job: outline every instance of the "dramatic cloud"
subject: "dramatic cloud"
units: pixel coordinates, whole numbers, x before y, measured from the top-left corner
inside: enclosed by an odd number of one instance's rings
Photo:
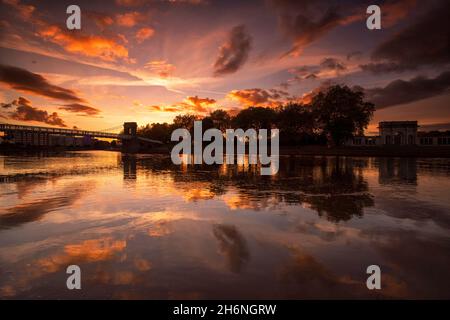
[[[284,56],[289,55],[298,56],[303,50],[307,46],[340,25],[347,25],[355,22],[364,20],[366,17],[366,12],[367,5],[346,5],[336,1],[288,0],[273,0],[275,7],[278,11],[280,24],[282,31],[288,36],[293,39],[293,46]],[[385,28],[393,25],[407,15],[415,5],[415,0],[391,0],[383,4],[382,14]]]
[[[251,48],[251,44],[252,40],[250,35],[246,31],[244,25],[240,25],[233,28],[229,34],[226,42],[221,46],[219,50],[219,54],[215,62],[214,67],[214,76],[222,75],[236,72],[246,61],[248,57],[249,52]]]
[[[440,5],[421,17],[417,22],[396,34],[376,48],[372,55],[372,59],[381,62],[362,66],[362,68],[376,73],[383,69],[385,72],[402,71],[408,69],[415,69],[420,66],[427,65],[444,65],[450,63],[450,19],[448,19],[448,12],[450,12],[450,2],[446,1],[440,1]]]
[[[293,99],[293,97],[290,97],[288,92],[282,90],[272,89],[268,90],[259,88],[254,88],[252,89],[234,90],[228,93],[227,97],[231,100],[236,101],[240,104],[244,106],[267,106],[274,107]]]
[[[190,96],[186,98],[186,101],[192,105],[197,106],[208,106],[216,103],[216,100],[208,98],[200,98],[197,96]]]
[[[303,15],[298,15],[292,22],[291,20],[290,25],[285,25],[287,30],[288,28],[290,34],[294,39],[294,44],[291,50],[286,54],[291,54],[295,56],[299,55],[304,47],[308,45],[323,35],[328,32],[339,24],[339,16],[336,12],[331,9],[329,9],[325,14],[316,21],[313,21],[309,16]],[[285,22],[287,24],[290,22]]]
[[[68,52],[99,59],[109,62],[114,62],[120,60],[130,62],[128,55],[128,50],[122,45],[118,43],[112,38],[107,38],[103,36],[89,35],[77,33],[72,33],[67,30],[64,30],[57,26],[53,25],[54,26],[46,26],[39,31],[39,35],[45,39],[54,43],[64,48]]]
[[[33,73],[21,68],[3,65],[0,65],[0,82],[4,83],[13,89],[33,93],[37,95],[63,100],[79,102],[83,102],[83,100],[77,96],[74,91],[50,84],[45,78],[38,74]]]
[[[97,109],[92,107],[76,103],[72,104],[67,104],[61,107],[59,107],[59,109],[74,113],[76,113],[90,116],[94,116],[100,114],[100,110]]]
[[[200,98],[197,96],[189,96],[181,102],[170,105],[161,106],[155,105],[149,107],[150,110],[155,111],[163,112],[180,113],[185,113],[190,112],[198,114],[205,114],[211,112],[212,110],[211,108],[216,105],[216,100],[208,98]]]
[[[9,103],[2,103],[1,106],[2,108],[7,109],[8,109],[19,106],[20,105],[29,105],[31,102],[27,99],[22,97],[18,97],[20,98],[16,99]]]
[[[34,121],[62,127],[66,127],[66,125],[56,112],[50,114],[46,111],[37,108],[32,106],[31,101],[23,97],[19,97],[8,105],[16,107],[16,110],[9,113],[8,116],[11,119],[22,121]]]
[[[443,94],[450,93],[450,70],[441,74],[437,77],[433,79],[426,78],[421,76],[414,78],[409,81],[400,80],[396,80],[390,83],[385,88],[374,88],[365,90],[366,99],[371,102],[373,102],[378,109],[380,109],[407,103]]]
[[[140,43],[141,43],[154,35],[155,31],[154,29],[148,27],[144,27],[144,28],[139,29],[136,34],[136,38],[139,44]]]

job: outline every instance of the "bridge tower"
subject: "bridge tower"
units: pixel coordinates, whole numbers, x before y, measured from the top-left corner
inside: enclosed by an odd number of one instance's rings
[[[124,134],[127,135],[133,136],[133,137],[137,135],[137,123],[135,122],[125,122],[124,125]]]
[[[126,139],[122,140],[122,152],[129,153],[137,153],[140,149],[140,144],[137,135],[137,123],[135,122],[125,122],[123,126],[124,128],[124,135],[127,135],[133,137],[130,139]]]

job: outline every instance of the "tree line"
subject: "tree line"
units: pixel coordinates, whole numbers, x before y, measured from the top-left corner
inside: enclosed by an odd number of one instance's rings
[[[375,108],[374,104],[364,100],[364,92],[352,89],[347,86],[334,85],[316,94],[308,104],[296,103],[289,103],[275,107],[248,107],[233,115],[222,109],[218,109],[203,117],[191,114],[176,115],[172,123],[152,123],[138,128],[138,135],[149,138],[159,140],[165,143],[170,143],[172,131],[178,128],[185,128],[193,132],[194,121],[202,120],[203,129],[216,128],[224,131],[229,128],[241,128],[245,130],[252,128],[257,130],[276,128],[280,129],[280,144],[285,146],[304,145],[341,145],[348,139],[356,135],[362,134],[372,118]]]

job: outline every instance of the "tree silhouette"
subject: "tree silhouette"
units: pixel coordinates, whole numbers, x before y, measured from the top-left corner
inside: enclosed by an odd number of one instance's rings
[[[234,117],[221,108],[204,117],[192,114],[177,115],[174,119],[172,124],[162,123],[155,123],[138,128],[138,135],[170,143],[170,137],[173,130],[179,128],[186,128],[193,134],[194,121],[201,120],[203,131],[212,128],[216,128],[222,131],[231,128],[241,128],[245,130],[252,128],[257,130],[276,128],[280,129],[280,144],[285,145],[324,144],[327,139],[329,145],[340,145],[355,134],[362,134],[372,117],[375,108],[372,103],[364,101],[364,94],[359,91],[355,91],[346,86],[335,85],[319,93],[312,99],[311,104],[291,103],[274,108],[270,107],[251,107],[243,109]]]
[[[375,107],[373,103],[363,101],[364,95],[361,91],[353,91],[347,86],[334,85],[327,90],[319,93],[314,97],[311,103],[317,125],[328,138],[330,145],[340,145],[355,134],[362,134],[372,118]]]
[[[257,107],[251,107],[242,110],[233,118],[233,124],[235,128],[241,128],[245,130],[251,128],[258,130],[261,129],[270,129],[275,124],[276,120],[276,112],[273,108]]]
[[[313,133],[314,135],[314,118],[310,106],[296,103],[291,103],[284,106],[280,106],[277,110],[277,126],[280,130],[280,141],[285,145],[301,144],[308,143],[314,140]]]

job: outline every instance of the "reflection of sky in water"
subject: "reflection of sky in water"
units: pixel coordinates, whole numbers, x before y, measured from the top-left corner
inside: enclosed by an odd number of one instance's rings
[[[168,157],[156,156],[123,157],[119,154],[104,152],[76,152],[44,157],[0,157],[0,298],[276,298],[397,297],[450,297],[448,266],[450,262],[450,200],[448,196],[450,168],[450,160],[369,158],[281,157],[279,175],[260,177],[258,167],[244,165],[202,166],[173,166]],[[365,268],[371,264],[381,265],[382,273],[382,291],[372,292],[365,288]],[[82,268],[82,290],[75,292],[65,289],[65,267],[76,263]]]

